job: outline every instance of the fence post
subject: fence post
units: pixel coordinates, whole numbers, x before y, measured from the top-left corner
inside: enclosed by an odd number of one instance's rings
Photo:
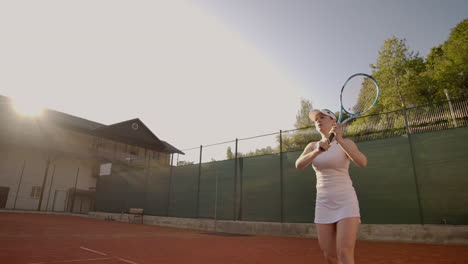
[[[41,209],[41,208],[43,197],[44,192],[47,179],[50,164],[51,160],[49,155],[46,162],[46,167],[43,179],[39,201],[39,202],[38,206],[37,211],[40,211]]]
[[[202,145],[200,145],[199,165],[198,177],[197,192],[196,209],[196,218],[200,217],[199,216],[199,205],[200,187],[201,172],[202,156]]]
[[[280,199],[281,203],[280,207],[281,221],[282,223],[284,220],[284,190],[283,183],[284,185],[283,178],[283,160],[282,141],[282,130],[280,130],[280,139],[279,137],[280,145]]]
[[[46,205],[46,211],[48,211],[48,207],[50,196],[52,190],[52,186],[55,173],[56,165],[54,165],[52,174],[51,178],[51,182],[50,183],[48,197]]]
[[[405,104],[403,104],[403,109],[402,107],[404,117],[408,140],[410,153],[413,172],[416,192],[418,205],[421,224],[424,225],[424,219],[420,193],[418,178],[417,174],[415,161],[413,147],[411,130],[410,129]]]
[[[236,211],[237,203],[237,176],[238,158],[238,138],[236,138],[235,143],[235,159],[234,178],[234,189],[233,198],[234,196],[233,203],[233,220],[236,221],[237,219],[237,209]]]
[[[446,89],[444,89],[444,91],[448,101],[450,112],[451,112],[451,116],[453,120],[454,127],[458,127],[456,120],[456,119],[453,108],[450,97],[449,98],[448,90]]]
[[[77,184],[79,173],[80,168],[77,169],[77,173],[76,175],[74,188],[72,201],[71,202],[71,211],[69,212],[73,213],[75,198],[76,200],[76,194]]]
[[[171,161],[169,174],[169,178],[168,195],[166,211],[166,215],[169,216],[170,216],[170,203],[172,187],[173,168],[174,157],[174,153],[172,153],[171,156]],[[176,154],[179,155],[179,153]]]
[[[26,163],[26,160],[24,160],[20,176],[20,179],[16,193],[16,194],[13,207],[14,211],[16,208],[16,204],[19,193],[20,188],[22,181],[22,179]]]
[[[144,183],[145,183],[143,187],[144,192],[143,205],[143,214],[148,211],[147,210],[146,206],[147,204],[147,193],[148,191],[147,186],[149,185],[148,180],[150,172],[150,165],[151,159],[147,149],[145,149],[145,163],[144,178],[145,176]]]

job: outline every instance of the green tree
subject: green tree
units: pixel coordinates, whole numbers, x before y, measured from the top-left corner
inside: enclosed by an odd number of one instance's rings
[[[433,48],[427,58],[428,67],[426,76],[433,81],[432,90],[434,90],[434,97],[438,99],[444,99],[445,97],[443,90],[446,88],[453,97],[468,96],[468,19],[465,19],[452,29],[451,33],[447,41],[441,45]]]
[[[227,159],[234,159],[235,157],[235,155],[232,151],[231,147],[230,146],[227,148],[227,152],[226,156],[227,154]]]
[[[302,149],[310,142],[317,138],[317,134],[313,126],[313,122],[309,119],[309,113],[313,110],[312,101],[302,98],[301,97],[300,106],[296,116],[295,128],[298,130],[288,132],[282,134],[282,151],[293,151]],[[277,138],[278,145],[279,143],[279,135]]]
[[[300,108],[296,116],[295,128],[297,129],[304,128],[312,126],[312,123],[309,117],[309,113],[313,110],[312,102],[309,100],[302,98],[301,99],[300,104]]]
[[[376,64],[370,64],[373,70],[372,74],[378,82],[381,90],[381,94],[379,100],[379,104],[373,109],[373,113],[377,112],[388,111],[400,108],[404,105],[415,104],[420,100],[418,95],[425,94],[420,91],[426,89],[423,75],[425,71],[425,64],[424,59],[420,57],[418,53],[415,53],[409,50],[406,40],[394,37],[385,40],[379,54]]]

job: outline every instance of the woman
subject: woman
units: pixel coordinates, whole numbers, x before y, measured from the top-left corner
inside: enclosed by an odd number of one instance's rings
[[[349,164],[352,160],[356,165],[363,168],[367,166],[367,159],[352,140],[343,138],[343,132],[341,124],[337,123],[335,114],[329,110],[325,109],[319,110],[315,109],[308,114],[322,137],[321,141],[308,143],[303,152],[296,162],[296,168],[303,169],[311,164],[316,173],[317,181],[317,192],[315,214],[315,222],[318,236],[319,244],[327,263],[340,263],[345,264],[354,263],[354,249],[360,221],[360,217],[358,200],[349,175]],[[328,140],[331,133],[336,134],[332,142]]]

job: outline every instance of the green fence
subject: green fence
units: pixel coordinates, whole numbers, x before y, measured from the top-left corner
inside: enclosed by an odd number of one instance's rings
[[[450,113],[446,103],[433,106],[431,111],[424,108],[410,108],[377,116],[369,116],[348,128],[347,135],[354,138],[362,152],[368,156],[368,166],[362,169],[351,164],[350,173],[360,204],[362,222],[369,224],[443,224],[468,225],[468,121],[467,101],[454,102]],[[167,168],[139,170],[121,165],[113,166],[112,174],[98,178],[96,205],[97,211],[116,212],[125,212],[132,207],[144,208],[147,215],[227,220],[310,223],[314,220],[316,180],[312,167],[301,170],[295,169],[295,162],[303,150],[298,147],[284,150],[284,146],[301,146],[299,140],[310,140],[318,135],[297,134],[288,136],[285,132],[273,136],[287,142],[271,149],[273,154],[254,156],[237,155],[237,139],[235,146],[235,156],[223,161],[202,162],[202,156],[197,163]],[[360,122],[366,126],[359,131],[355,129]]]
[[[110,176],[100,176],[98,183],[96,207],[98,211],[117,212],[125,212],[132,207],[144,208],[147,215],[228,220],[283,222],[313,222],[315,201],[315,174],[311,167],[301,170],[295,168],[294,163],[301,151],[259,156],[181,166],[151,171],[135,171],[134,169],[115,166]],[[368,156],[369,166],[363,169],[352,165],[350,172],[360,203],[362,222],[372,224],[447,224],[464,225],[468,224],[468,128],[456,128],[447,130],[400,136],[358,143],[359,148]]]

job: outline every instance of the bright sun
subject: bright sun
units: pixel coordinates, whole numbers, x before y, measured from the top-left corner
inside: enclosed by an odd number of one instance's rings
[[[43,107],[34,100],[14,100],[14,107],[17,112],[22,115],[29,116],[38,116],[42,113],[43,109]]]

